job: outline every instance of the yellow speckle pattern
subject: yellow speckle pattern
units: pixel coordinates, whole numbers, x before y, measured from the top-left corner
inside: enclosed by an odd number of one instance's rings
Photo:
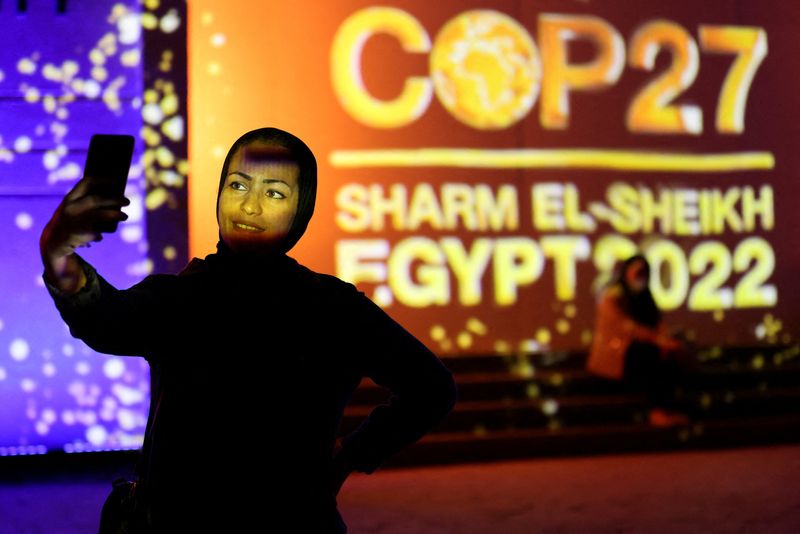
[[[512,365],[511,370],[512,374],[523,377],[529,378],[534,376],[535,372],[535,368],[534,366],[527,357],[519,359],[516,363]]]
[[[142,27],[148,30],[154,30],[158,25],[158,18],[154,14],[146,12],[142,14],[141,21]]]
[[[584,329],[581,333],[581,342],[584,346],[589,345],[592,341],[593,337],[593,333],[592,331],[588,329]]]
[[[146,196],[145,203],[147,209],[152,211],[157,209],[167,200],[168,196],[167,191],[163,187],[159,187],[149,191]]]
[[[482,335],[486,335],[488,332],[488,328],[486,324],[476,317],[472,317],[467,320],[466,325],[467,330],[475,334]]]
[[[495,341],[494,345],[494,349],[496,353],[501,354],[507,354],[511,353],[511,346],[508,341],[500,339]]]
[[[461,331],[456,338],[456,342],[459,348],[465,349],[471,347],[473,340],[472,334],[465,331]]]
[[[551,335],[549,330],[545,328],[539,328],[536,333],[536,340],[543,345],[548,345],[551,339]]]
[[[30,58],[21,58],[17,64],[17,70],[22,74],[31,75],[36,72],[37,66],[34,60]]]
[[[217,62],[212,62],[208,63],[207,70],[208,74],[212,76],[217,76],[221,73],[222,69],[221,65]]]
[[[435,341],[442,341],[446,336],[446,332],[445,328],[441,325],[433,325],[430,330],[430,337]]]
[[[570,326],[568,321],[564,319],[559,319],[556,323],[556,329],[558,333],[563,335],[564,334],[568,333],[570,329]]]

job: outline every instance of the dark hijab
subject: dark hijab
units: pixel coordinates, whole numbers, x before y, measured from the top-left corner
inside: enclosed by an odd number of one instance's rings
[[[628,285],[625,275],[629,268],[636,262],[643,262],[646,275],[649,280],[650,272],[650,265],[644,255],[640,254],[636,254],[628,258],[622,262],[612,281],[612,285],[618,284],[622,290],[622,295],[620,296],[619,303],[622,308],[632,319],[641,324],[652,327],[656,327],[661,319],[661,313],[656,304],[650,291],[649,286],[645,286],[637,295]]]
[[[306,144],[294,135],[276,128],[266,127],[250,131],[238,138],[230,149],[223,163],[218,189],[216,217],[219,225],[218,210],[220,196],[227,176],[230,163],[237,150],[253,142],[265,142],[286,149],[289,159],[299,165],[299,194],[297,211],[289,231],[281,245],[279,254],[270,257],[258,258],[244,258],[237,254],[224,242],[220,231],[216,248],[217,252],[205,258],[216,264],[246,261],[267,264],[277,264],[296,263],[285,254],[293,247],[304,233],[314,212],[317,184],[317,166],[315,157]]]

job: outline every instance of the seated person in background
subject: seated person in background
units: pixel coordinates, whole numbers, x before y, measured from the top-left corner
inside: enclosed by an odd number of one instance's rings
[[[587,365],[588,372],[610,379],[622,381],[635,390],[645,390],[650,407],[648,417],[650,425],[663,426],[689,423],[688,417],[673,410],[673,393],[679,378],[680,369],[674,356],[682,349],[682,343],[668,334],[667,327],[648,287],[650,272],[649,264],[643,255],[637,254],[624,261],[620,269],[601,293],[598,301],[595,332]]]

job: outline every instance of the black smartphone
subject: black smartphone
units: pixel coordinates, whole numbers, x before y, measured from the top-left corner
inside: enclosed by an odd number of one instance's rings
[[[134,143],[134,136],[127,135],[105,134],[95,134],[91,138],[84,169],[84,176],[90,179],[88,194],[98,195],[110,198],[123,198],[133,153]],[[116,232],[118,221],[98,223],[97,231],[104,232]]]

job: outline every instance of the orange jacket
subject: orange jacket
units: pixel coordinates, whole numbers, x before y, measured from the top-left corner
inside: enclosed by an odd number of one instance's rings
[[[617,380],[622,379],[624,370],[626,352],[629,345],[634,339],[654,343],[660,337],[667,335],[667,326],[662,319],[657,328],[652,328],[636,322],[620,307],[619,300],[622,294],[622,288],[617,284],[604,289],[599,298],[597,308],[595,332],[593,337],[591,349],[587,363],[587,369],[594,374]]]

